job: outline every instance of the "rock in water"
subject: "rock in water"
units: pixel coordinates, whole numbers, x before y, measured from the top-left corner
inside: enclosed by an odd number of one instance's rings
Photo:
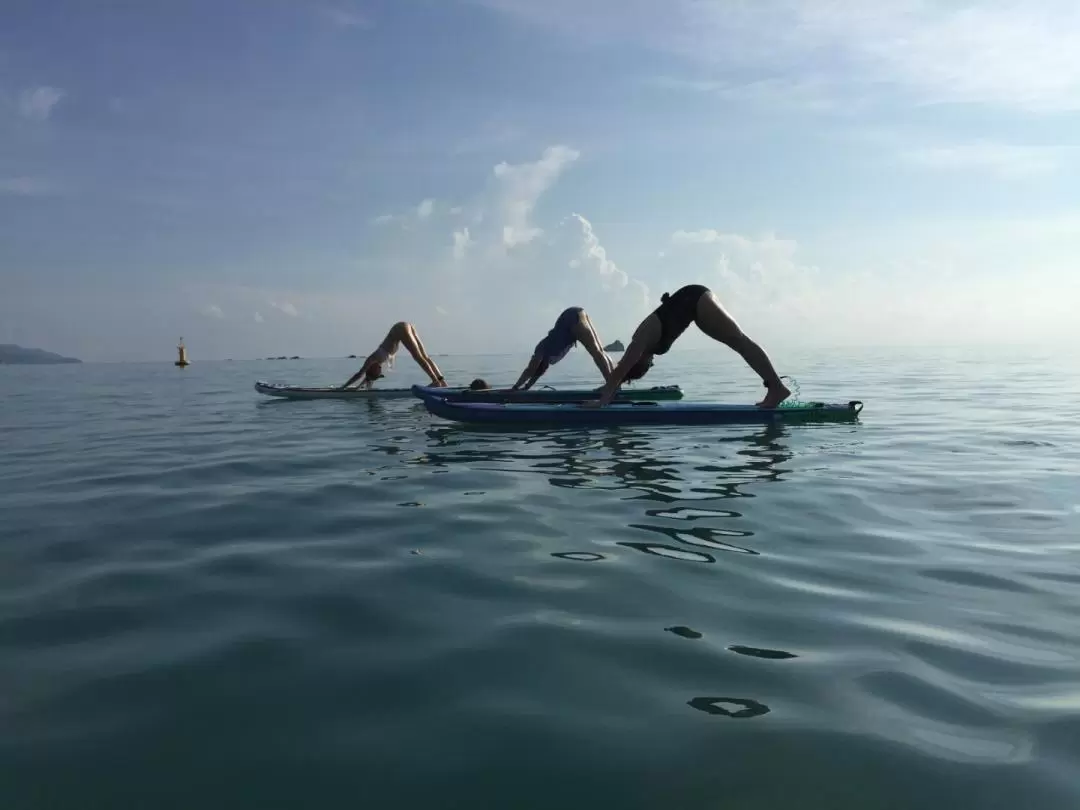
[[[604,347],[604,351],[611,352],[621,352],[625,351],[625,346],[621,341],[617,340],[612,343]]]

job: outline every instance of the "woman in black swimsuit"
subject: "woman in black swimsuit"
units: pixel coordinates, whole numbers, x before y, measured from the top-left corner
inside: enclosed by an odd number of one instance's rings
[[[653,364],[654,356],[666,354],[677,339],[693,323],[707,335],[735,350],[762,379],[767,391],[765,398],[756,405],[773,409],[790,395],[789,389],[783,384],[764,350],[743,332],[708,288],[702,285],[687,285],[671,294],[663,294],[661,305],[641,322],[623,356],[612,372],[608,381],[600,391],[600,398],[593,405],[608,405],[623,382],[641,378]]]

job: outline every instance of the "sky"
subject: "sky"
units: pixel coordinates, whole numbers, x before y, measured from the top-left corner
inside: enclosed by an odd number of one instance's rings
[[[367,354],[398,319],[414,323],[430,352],[528,352],[566,306],[585,306],[603,340],[625,340],[665,293],[694,282],[709,285],[746,332],[765,345],[911,345],[1068,342],[1080,346],[1080,6],[1071,0],[456,0],[187,0],[181,3],[6,0],[0,35],[0,339],[93,360],[169,359],[182,335],[193,359]],[[702,347],[707,339],[689,333],[683,346]]]

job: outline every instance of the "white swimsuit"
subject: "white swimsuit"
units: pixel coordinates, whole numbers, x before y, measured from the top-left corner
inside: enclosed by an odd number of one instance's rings
[[[389,368],[393,368],[396,351],[392,353],[388,352],[380,345],[373,354],[374,361]]]

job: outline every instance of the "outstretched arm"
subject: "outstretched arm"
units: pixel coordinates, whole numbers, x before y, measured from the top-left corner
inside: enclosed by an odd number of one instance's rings
[[[540,369],[543,359],[539,353],[535,353],[531,358],[529,363],[512,388],[512,390],[519,390],[528,380],[528,384],[524,386],[524,390],[530,388],[541,375]]]
[[[363,377],[364,377],[372,359],[370,355],[364,362],[359,371],[354,374],[342,387],[347,389],[351,386]]]
[[[634,366],[646,353],[647,347],[653,346],[658,338],[660,329],[658,321],[651,315],[641,323],[635,332],[630,343],[619,362],[611,372],[606,384],[600,390],[597,404],[602,406],[610,403],[628,373]]]

